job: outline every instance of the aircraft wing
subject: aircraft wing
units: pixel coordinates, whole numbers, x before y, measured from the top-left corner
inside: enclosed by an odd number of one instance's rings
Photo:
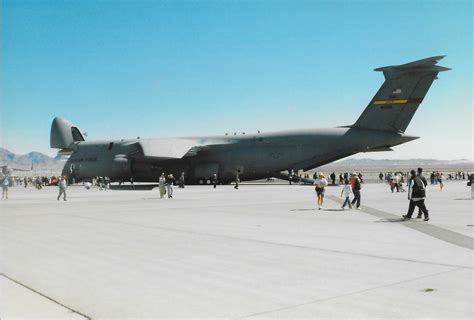
[[[170,138],[168,139],[142,139],[133,143],[137,145],[141,151],[143,157],[148,158],[164,160],[179,159],[186,157],[194,156],[199,152],[208,149],[214,145],[227,144],[233,142],[225,142],[217,140],[184,138],[183,139],[175,138]]]

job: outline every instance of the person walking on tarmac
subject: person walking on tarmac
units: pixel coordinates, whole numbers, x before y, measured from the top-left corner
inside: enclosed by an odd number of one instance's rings
[[[218,181],[217,176],[217,174],[213,174],[213,188],[215,189],[217,185]]]
[[[172,198],[173,192],[174,177],[173,174],[169,174],[166,178],[166,187],[168,195],[168,198]]]
[[[59,201],[62,194],[63,196],[63,200],[67,202],[66,197],[67,181],[65,176],[61,176],[59,182],[58,181],[59,193],[57,199]]]
[[[323,174],[324,173],[320,173],[314,183],[317,196],[318,210],[321,210],[323,207],[324,198],[325,188],[328,184],[328,182]]]
[[[417,177],[421,179],[421,181],[424,183],[425,189],[427,185],[427,181],[426,179],[423,175],[423,170],[420,166],[418,169],[417,167]],[[422,212],[420,208],[418,210],[418,214],[416,218],[418,219],[422,218]]]
[[[330,175],[331,180],[331,184],[334,185],[335,185],[336,176],[335,172],[332,172]]]
[[[402,216],[406,220],[411,219],[413,213],[416,205],[423,212],[425,216],[424,221],[429,221],[429,214],[424,202],[426,195],[426,186],[422,180],[416,174],[415,170],[411,170],[410,174],[411,178],[409,180],[409,188],[408,192],[409,206],[407,214]]]
[[[438,173],[438,182],[440,187],[440,191],[442,191],[444,186],[444,178],[443,173]]]
[[[179,188],[185,188],[185,176],[184,172],[182,172],[180,177],[179,180]]]
[[[234,189],[238,189],[239,183],[240,182],[239,173],[237,172],[235,176],[235,184]]]
[[[471,187],[471,198],[474,199],[474,174],[468,174],[468,179],[467,186]],[[463,177],[465,176],[463,172]]]
[[[341,198],[344,194],[345,200],[341,208],[344,210],[346,205],[348,205],[349,209],[353,209],[352,208],[350,201],[350,194],[352,193],[352,189],[350,183],[349,185],[349,181],[346,180],[344,185],[341,191]]]
[[[361,187],[361,181],[357,173],[354,172],[352,175],[351,179],[351,183],[352,191],[354,195],[354,197],[351,203],[352,207],[355,203],[356,205],[356,209],[359,210],[360,210],[361,195],[360,193]]]
[[[158,185],[159,186],[160,198],[163,198],[166,191],[165,187],[166,183],[165,175],[163,172],[159,178]]]
[[[8,199],[8,191],[10,184],[10,178],[7,176],[5,176],[2,182],[2,199],[4,198]]]

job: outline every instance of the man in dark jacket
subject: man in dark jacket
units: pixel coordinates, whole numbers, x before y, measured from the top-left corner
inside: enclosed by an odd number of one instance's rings
[[[213,174],[213,182],[212,180],[213,184],[213,188],[216,188],[218,182],[217,175],[218,174]]]
[[[335,172],[332,172],[330,175],[332,185],[335,185],[336,176]]]
[[[420,210],[425,216],[424,221],[429,221],[429,214],[424,202],[426,194],[425,189],[426,186],[422,179],[417,176],[415,170],[411,170],[410,174],[411,176],[409,180],[409,188],[408,192],[409,206],[407,214],[402,216],[406,220],[411,219],[413,213],[416,205]]]
[[[417,169],[417,177],[419,177],[422,181],[424,183],[425,187],[427,186],[427,182],[426,178],[422,175],[423,171],[424,170],[420,167],[418,168]],[[419,219],[422,218],[422,212],[420,208],[419,208],[417,217],[415,218]]]

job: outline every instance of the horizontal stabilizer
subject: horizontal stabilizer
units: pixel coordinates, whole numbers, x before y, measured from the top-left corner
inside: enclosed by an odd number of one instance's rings
[[[437,56],[423,59],[401,65],[391,66],[382,67],[374,69],[374,71],[380,71],[384,72],[385,77],[389,78],[393,75],[395,75],[406,72],[418,71],[429,72],[431,71],[436,72],[441,72],[451,70],[450,68],[445,67],[437,65],[438,62],[445,57],[444,55],[442,56]]]

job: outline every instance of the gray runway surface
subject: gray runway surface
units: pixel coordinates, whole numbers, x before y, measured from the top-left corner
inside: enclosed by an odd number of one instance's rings
[[[68,202],[56,201],[56,187],[40,189],[10,188],[10,199],[0,201],[0,319],[31,318],[176,318],[279,319],[312,318],[336,319],[361,318],[473,319],[473,202],[465,182],[448,182],[444,190],[429,185],[427,204],[432,219],[428,223],[417,220],[401,222],[399,218],[407,209],[406,193],[391,193],[385,184],[366,184],[362,191],[362,211],[340,211],[340,187],[328,187],[324,210],[316,210],[314,189],[310,186],[264,185],[243,185],[236,191],[233,186],[176,188],[173,199],[159,199],[158,191],[102,191],[75,186],[68,188]]]

